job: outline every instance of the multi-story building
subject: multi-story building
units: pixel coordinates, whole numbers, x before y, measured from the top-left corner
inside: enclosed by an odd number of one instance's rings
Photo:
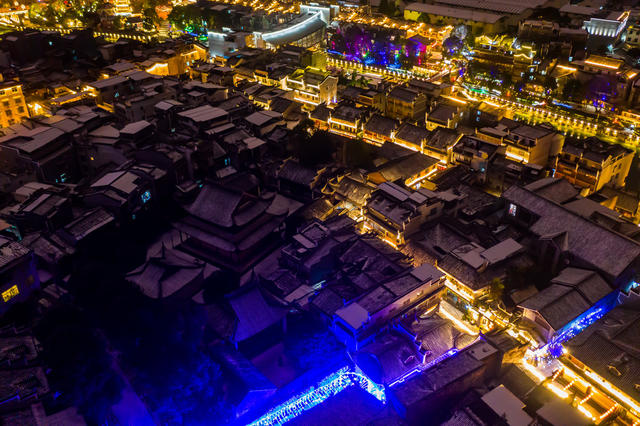
[[[626,44],[631,47],[636,47],[640,46],[640,22],[636,21],[627,27],[625,32],[622,37]]]
[[[29,113],[22,90],[22,85],[13,80],[0,83],[0,127],[6,127],[18,123],[23,119],[29,117]]]
[[[406,87],[396,86],[387,96],[386,115],[397,120],[402,120],[423,121],[426,110],[426,96],[418,91]]]
[[[554,158],[560,152],[564,139],[562,135],[556,132],[551,128],[539,125],[534,126],[526,125],[522,125],[507,119],[503,119],[494,127],[487,127],[476,130],[476,137],[488,142],[504,145],[506,149],[505,157],[527,164],[536,164],[544,167],[549,164],[549,160]]]
[[[130,1],[128,0],[115,0],[115,15],[124,16],[128,16],[132,14],[132,10]]]
[[[443,203],[433,192],[425,190],[411,191],[390,182],[386,182],[379,185],[376,191],[372,193],[365,206],[365,227],[373,230],[390,243],[396,245],[404,244],[405,237],[417,231],[426,220],[436,218],[442,213]]]
[[[330,104],[336,102],[337,98],[337,87],[338,79],[329,73],[314,68],[308,67],[309,68],[297,70],[285,79],[284,89],[294,90],[294,99],[298,101],[302,102],[308,106],[315,106],[324,103]]]
[[[444,287],[444,275],[432,265],[426,263],[420,266],[378,286],[351,303],[335,311],[333,326],[334,334],[350,348],[358,349],[374,338],[377,331],[384,326],[393,318],[415,309],[416,305],[438,295]]]
[[[342,104],[331,111],[328,121],[331,132],[349,137],[356,137],[362,133],[362,128],[367,116],[368,111],[348,105]]]
[[[555,176],[565,178],[573,184],[587,189],[589,193],[597,192],[605,185],[610,184],[617,188],[623,187],[634,156],[634,152],[619,145],[612,145],[593,137],[585,140],[567,139],[556,161],[555,170]]]

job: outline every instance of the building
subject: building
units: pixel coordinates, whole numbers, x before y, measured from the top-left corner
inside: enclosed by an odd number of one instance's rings
[[[405,243],[405,238],[416,232],[426,220],[437,218],[442,212],[443,205],[440,199],[433,193],[424,189],[413,192],[391,182],[380,183],[367,202],[365,208],[365,227],[376,232],[386,241],[393,245],[401,245]]]
[[[598,273],[583,269],[570,267],[562,270],[560,274],[552,280],[550,286],[522,302],[518,305],[523,311],[523,319],[527,325],[536,331],[543,341],[548,342],[555,336],[560,335],[593,308],[603,308],[614,305],[618,295],[602,278]]]
[[[147,258],[145,262],[135,269],[126,274],[126,279],[138,286],[143,293],[150,298],[159,299],[171,298],[176,299],[188,300],[201,290],[205,283],[214,276],[220,269],[186,253],[171,247],[171,242],[160,241],[149,248],[147,252]]]
[[[36,126],[31,128],[23,127],[16,132],[0,138],[0,162],[3,172],[17,175],[25,173],[34,173],[41,182],[56,183],[62,183],[75,180],[77,176],[77,167],[75,155],[75,149],[72,143],[72,134],[56,127],[42,126]]]
[[[129,0],[115,0],[115,15],[122,16],[128,16],[132,14],[132,10],[131,5]]]
[[[445,127],[443,128],[453,129],[457,128],[458,124],[465,114],[460,107],[446,104],[439,104],[429,112],[426,115],[425,125],[428,130],[433,130],[439,127]]]
[[[442,246],[434,242],[434,250],[444,251],[448,245],[450,251],[439,259],[438,267],[447,274],[447,286],[454,302],[461,298],[468,301],[474,301],[487,295],[490,289],[491,283],[496,279],[504,279],[509,269],[516,269],[526,270],[534,265],[534,260],[525,252],[525,247],[511,238],[494,244],[486,248],[478,243],[468,240],[460,235],[450,235],[439,237],[445,242]]]
[[[306,69],[298,69],[286,78],[284,88],[294,92],[294,99],[309,106],[316,106],[322,103],[330,104],[337,102],[337,87],[338,79],[328,72],[319,70],[308,66]]]
[[[333,330],[337,337],[349,347],[357,350],[373,338],[376,332],[393,318],[405,314],[419,304],[432,297],[436,297],[443,288],[443,274],[434,267],[428,264],[424,264],[396,278],[386,282],[368,292],[351,303],[337,310],[334,315]]]
[[[364,125],[369,113],[368,110],[357,108],[354,106],[348,105],[345,103],[341,103],[330,112],[330,116],[328,120],[329,126],[329,130],[333,133],[353,138],[360,136]]]
[[[508,134],[503,138],[503,143],[506,147],[506,157],[521,161],[525,163],[533,163],[544,167],[548,165],[550,160],[557,154],[562,144],[563,137],[552,129],[540,126],[533,126],[523,125],[510,130]]]
[[[209,53],[212,58],[218,57],[227,58],[234,52],[244,48],[247,46],[247,40],[250,36],[250,33],[240,31],[238,32],[229,30],[231,31],[218,32],[208,31]]]
[[[268,32],[261,32],[257,31],[253,32],[253,38],[250,45],[260,48],[276,49],[277,47],[289,44],[302,47],[312,47],[322,42],[324,38],[325,29],[328,24],[325,11],[308,9],[305,14],[302,8],[299,15]]]
[[[427,138],[423,146],[423,153],[439,160],[443,164],[449,164],[451,161],[451,154],[453,148],[464,135],[448,128],[440,127],[432,131]]]
[[[423,127],[414,125],[406,122],[401,124],[395,135],[394,143],[415,151],[423,152],[424,146],[431,133]]]
[[[593,137],[584,140],[566,139],[561,152],[557,157],[554,176],[563,177],[573,184],[584,188],[590,193],[597,192],[606,185],[616,188],[623,188],[629,172],[634,155],[633,151],[616,144],[610,144]]]
[[[22,85],[15,81],[5,81],[0,84],[0,127],[7,127],[20,122],[25,118],[29,118],[29,113],[22,90]]]
[[[504,151],[504,147],[480,139],[476,137],[463,135],[451,149],[451,154],[450,163],[456,165],[461,164],[469,167],[484,176],[486,173],[490,163],[494,157]]]
[[[465,392],[474,387],[479,387],[485,385],[486,381],[496,376],[502,363],[502,353],[489,343],[481,340],[428,369],[409,378],[390,389],[387,395],[390,402],[398,413],[402,417],[410,424],[422,424],[425,418],[431,418],[450,409]]]
[[[381,145],[387,142],[391,142],[394,138],[397,129],[399,124],[396,120],[386,117],[376,113],[372,115],[364,126],[363,136],[365,140],[376,145]]]
[[[314,284],[326,279],[334,273],[339,264],[337,253],[339,247],[352,240],[356,239],[355,221],[343,215],[322,221],[316,219],[302,228],[298,233],[293,236],[292,241],[281,249],[280,264],[285,267],[307,283]]]
[[[538,259],[544,260],[551,274],[558,274],[567,264],[596,271],[614,288],[624,288],[634,279],[640,254],[640,245],[632,240],[573,212],[559,203],[564,197],[565,190],[556,193],[552,185],[554,179],[546,178],[523,187],[513,186],[505,191],[502,196],[506,203],[507,218],[510,222],[535,236],[534,250]]]
[[[34,290],[38,288],[40,284],[39,275],[37,274],[35,258],[32,251],[21,244],[0,236],[0,272],[3,278],[0,288],[0,294],[2,298],[0,302],[0,313],[6,312],[10,306],[16,303],[25,301]]]
[[[598,390],[599,404],[592,404],[588,407],[595,417],[605,421],[633,423],[640,420],[640,414],[637,410],[640,399],[638,395],[638,380],[640,369],[640,356],[635,343],[637,339],[636,331],[640,325],[640,312],[638,302],[640,298],[635,288],[630,294],[622,296],[621,304],[607,313],[601,318],[564,343],[567,350],[561,359],[566,367],[562,379],[566,381],[574,379],[576,374],[589,385],[593,384]]]
[[[258,197],[238,189],[229,188],[216,183],[208,182],[203,188],[194,202],[186,207],[187,216],[173,225],[182,234],[182,242],[176,247],[206,261],[238,273],[242,273],[259,260],[279,242],[281,228],[287,213],[271,207],[274,197]]]
[[[385,114],[389,117],[401,121],[405,120],[416,121],[423,121],[425,114],[427,101],[425,95],[416,90],[400,86],[396,86],[387,94],[386,103],[386,110]]]

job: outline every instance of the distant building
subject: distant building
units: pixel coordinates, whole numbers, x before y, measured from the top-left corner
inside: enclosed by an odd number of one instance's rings
[[[29,118],[29,113],[22,90],[22,85],[15,81],[5,81],[0,84],[0,127],[7,127],[20,122],[25,118]],[[37,114],[39,111],[33,111]]]
[[[604,186],[608,184],[616,188],[624,187],[627,176],[629,172],[634,155],[633,151],[616,144],[610,144],[593,137],[583,140],[567,139],[556,162],[555,169],[555,176],[565,178],[574,184],[584,188],[590,193],[598,192]]]
[[[397,121],[374,113],[364,126],[364,139],[371,143],[378,145],[387,142],[391,142],[395,135],[398,125]]]
[[[455,165],[460,164],[465,165],[477,172],[482,176],[486,175],[489,165],[494,157],[498,155],[500,152],[504,152],[504,148],[499,145],[479,139],[479,138],[465,135],[461,137],[451,149],[451,157],[450,162]]]
[[[129,0],[115,0],[115,14],[121,16],[128,16],[132,14],[132,10],[131,5]]]
[[[461,108],[451,105],[441,104],[438,105],[426,114],[426,126],[428,130],[433,130],[439,127],[453,129],[457,128],[459,122],[464,115],[464,113]]]
[[[354,138],[362,134],[363,128],[369,113],[368,110],[358,108],[345,104],[340,104],[330,112],[329,124],[329,128],[332,133]]]
[[[476,134],[477,137],[486,141],[502,144],[506,147],[506,156],[511,159],[525,163],[532,163],[545,167],[549,165],[549,161],[553,159],[559,153],[563,143],[564,137],[550,128],[538,125],[534,126],[516,124],[510,120],[501,120],[495,127],[477,129]]]
[[[424,94],[412,89],[400,86],[397,86],[387,94],[386,105],[386,116],[402,121],[406,119],[414,121],[423,121],[426,110],[426,97]]]
[[[338,79],[328,72],[324,72],[310,67],[297,70],[286,78],[284,88],[294,92],[294,99],[307,105],[312,107],[324,103],[329,104],[337,102],[337,87]]]

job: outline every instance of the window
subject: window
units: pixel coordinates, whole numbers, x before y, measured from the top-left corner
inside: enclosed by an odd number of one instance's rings
[[[4,302],[7,302],[19,294],[19,290],[17,286],[18,285],[13,285],[13,286],[6,290],[2,292],[2,298]]]
[[[9,101],[3,101],[3,105],[6,107],[10,106],[9,105]]]
[[[13,93],[17,92],[17,88],[15,87],[13,87],[12,90],[12,92],[15,92]]]
[[[510,203],[508,212],[510,216],[514,216],[515,217],[517,213],[517,207],[515,204],[511,203]]]

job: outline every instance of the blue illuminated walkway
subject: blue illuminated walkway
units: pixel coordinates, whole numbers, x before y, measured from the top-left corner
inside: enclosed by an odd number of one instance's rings
[[[357,386],[366,391],[375,397],[381,402],[386,403],[385,389],[377,385],[361,374],[353,371],[348,367],[344,367],[320,381],[317,385],[310,388],[301,394],[292,398],[272,409],[256,421],[250,424],[252,426],[261,426],[282,425],[298,416],[302,413],[322,403],[329,398],[352,386]]]

